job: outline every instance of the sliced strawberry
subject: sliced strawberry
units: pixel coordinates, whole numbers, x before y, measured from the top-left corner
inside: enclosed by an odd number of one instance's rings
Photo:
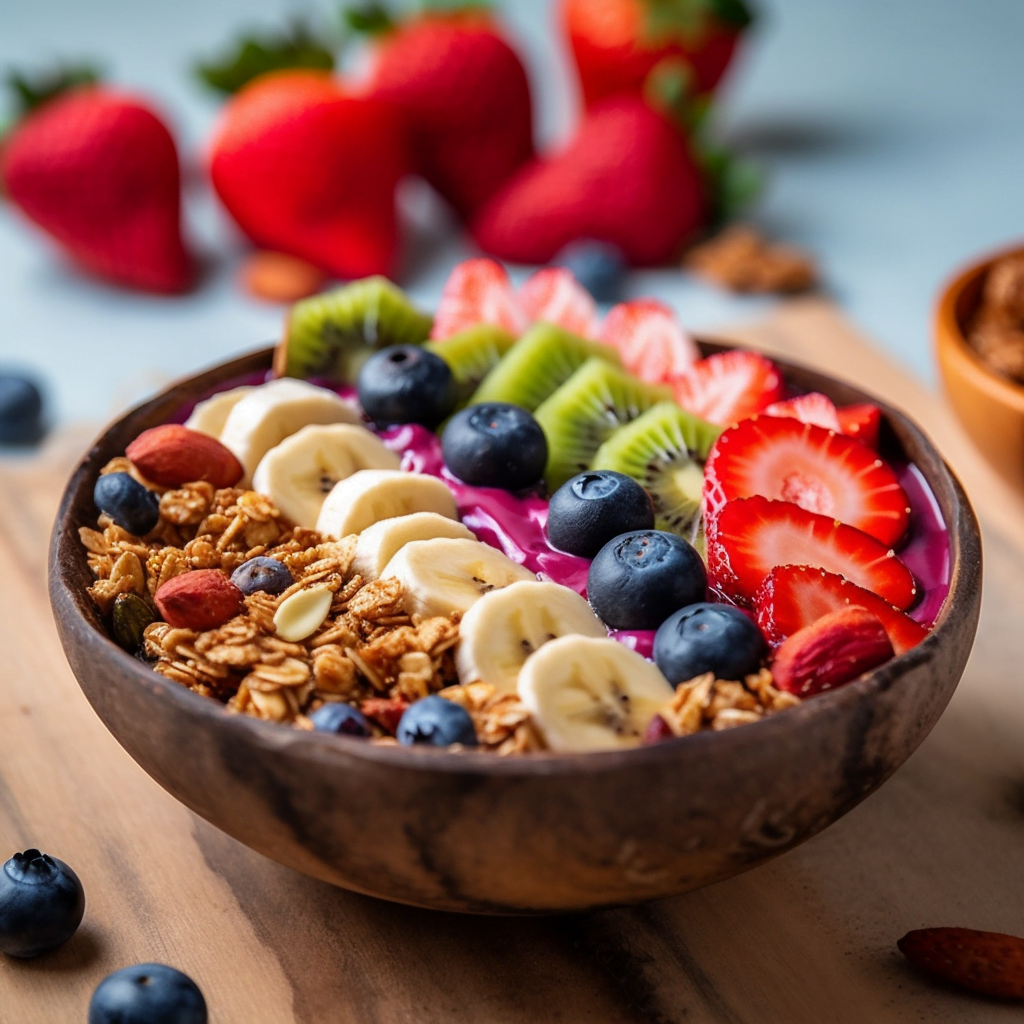
[[[839,419],[836,407],[828,397],[820,393],[813,392],[772,404],[763,411],[766,416],[789,417],[804,423],[808,423],[836,431],[840,431]]]
[[[893,647],[882,624],[877,617],[862,608],[850,607],[829,613],[790,636],[777,650],[771,664],[774,685],[779,689],[804,698],[844,685],[893,657]]]
[[[571,271],[563,267],[547,267],[532,274],[519,290],[519,303],[530,322],[544,321],[561,327],[566,330],[587,338],[596,338],[600,326],[593,298],[577,281]]]
[[[887,546],[896,543],[905,533],[909,519],[909,500],[892,470],[870,448],[842,434],[788,417],[757,416],[745,419],[724,431],[712,448],[705,469],[704,504],[706,514],[715,515],[728,500],[756,496],[793,502],[805,509],[863,530]]]
[[[650,383],[662,383],[675,381],[701,357],[696,344],[681,328],[671,308],[653,299],[641,299],[616,305],[609,311],[601,328],[599,339],[619,349],[624,367],[631,373]]]
[[[754,600],[758,625],[773,646],[832,612],[851,607],[865,608],[883,623],[896,654],[903,654],[921,642],[929,633],[925,627],[881,598],[836,574],[802,565],[787,565],[774,568],[765,578],[757,590]]]
[[[499,263],[489,259],[475,258],[460,263],[452,271],[444,287],[431,334],[432,340],[443,340],[480,323],[496,324],[515,334],[521,333],[527,325],[527,319],[519,304],[506,271]]]
[[[690,413],[717,425],[728,426],[746,417],[756,414],[783,397],[784,387],[781,375],[773,363],[765,357],[750,351],[735,350],[712,355],[692,365],[675,383],[675,396],[678,403]]]
[[[855,438],[871,448],[877,449],[881,419],[881,410],[875,405],[867,403],[844,407],[837,410],[839,423],[839,428],[843,433]]]
[[[904,610],[912,604],[918,593],[912,574],[892,551],[864,532],[829,517],[806,511],[796,504],[756,497],[731,499],[708,524],[708,569],[710,583],[721,595],[748,607],[765,577],[775,566],[808,565],[839,574]]]

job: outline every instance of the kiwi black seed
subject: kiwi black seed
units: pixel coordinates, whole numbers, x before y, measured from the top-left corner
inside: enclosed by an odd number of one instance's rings
[[[500,326],[481,323],[442,340],[428,342],[424,347],[444,359],[451,370],[456,384],[459,405],[465,404],[487,374],[516,342],[515,336]]]

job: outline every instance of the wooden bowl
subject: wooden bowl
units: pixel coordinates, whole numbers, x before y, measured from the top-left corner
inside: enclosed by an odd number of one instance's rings
[[[355,738],[306,732],[241,716],[162,677],[109,641],[85,587],[92,581],[77,529],[96,520],[91,494],[99,469],[142,430],[165,421],[181,406],[222,382],[270,367],[271,351],[265,349],[175,385],[114,423],[92,447],[67,486],[54,529],[50,555],[50,593],[58,630],[72,669],[97,714],[140,766],[188,807],[238,840],[285,865],[346,888],[421,907],[476,913],[547,913],[634,903],[677,894],[735,875],[799,844],[838,819],[886,780],[920,744],[941,714],[957,685],[972,645],[980,606],[980,538],[975,516],[958,482],[921,431],[901,413],[884,406],[888,445],[903,450],[928,478],[950,532],[952,583],[935,629],[920,646],[855,682],[760,723],[622,752],[501,758],[492,755],[370,745]],[[820,390],[842,404],[875,399],[813,371],[781,363],[788,378],[800,390]]]
[[[979,304],[985,275],[994,262],[1007,256],[1024,254],[1024,247],[996,254],[970,266],[955,277],[942,292],[936,311],[934,325],[935,349],[943,385],[958,418],[977,447],[1001,476],[1017,488],[1024,489],[1024,387],[996,374],[987,367],[966,340],[966,327]]]

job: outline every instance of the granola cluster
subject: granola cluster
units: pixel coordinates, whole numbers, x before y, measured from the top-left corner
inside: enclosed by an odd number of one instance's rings
[[[718,680],[710,672],[677,686],[674,699],[660,714],[667,728],[674,736],[686,736],[707,729],[718,731],[756,722],[765,717],[798,705],[801,700],[794,695],[774,688],[770,671],[763,669],[757,674],[748,676],[744,682]]]
[[[693,248],[685,255],[684,268],[730,291],[746,293],[774,293],[787,294],[809,290],[817,284],[817,270],[811,257],[795,247],[772,243],[751,227],[738,225],[726,229],[711,239]]]
[[[996,262],[986,274],[980,303],[968,330],[969,341],[979,356],[993,372],[1020,383],[1024,383],[1024,254],[1005,258]]]

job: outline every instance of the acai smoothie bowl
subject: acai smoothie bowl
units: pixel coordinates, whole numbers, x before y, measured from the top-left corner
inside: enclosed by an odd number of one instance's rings
[[[72,479],[55,530],[50,579],[56,618],[72,667],[101,718],[147,771],[194,810],[254,848],[317,877],[390,899],[456,911],[537,912],[616,904],[670,895],[735,873],[810,837],[879,786],[924,738],[950,697],[970,650],[979,607],[980,545],[971,507],[940,457],[907,418],[832,380],[743,349],[692,341],[665,305],[644,299],[616,305],[604,316],[565,269],[540,270],[516,292],[498,264],[474,259],[455,268],[432,318],[383,278],[358,281],[293,306],[280,344],[177,385],[109,428]]]

